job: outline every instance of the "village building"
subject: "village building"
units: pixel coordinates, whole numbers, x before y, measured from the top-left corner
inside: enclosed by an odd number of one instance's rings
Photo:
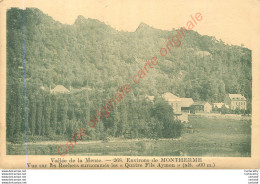
[[[50,86],[50,93],[53,94],[59,94],[59,93],[63,94],[70,93],[70,91],[62,85],[58,85],[54,88],[52,90]]]
[[[210,113],[212,110],[212,106],[207,102],[194,102],[191,106],[190,112],[193,113],[204,113],[202,112],[206,113]]]
[[[246,99],[243,95],[239,94],[228,94],[225,99],[225,104],[226,102],[227,106],[228,104],[231,110],[240,109],[246,110],[247,108],[247,103],[246,105],[247,101]]]
[[[162,98],[166,100],[169,104],[170,105],[171,105],[173,109],[173,113],[176,115],[180,115],[181,113],[181,99],[178,97],[169,92],[165,93],[162,96]]]
[[[211,54],[207,51],[198,51],[197,50],[196,55],[202,57],[211,56]]]
[[[194,102],[192,98],[181,98],[181,112],[186,113],[190,113],[190,108],[191,106]]]
[[[229,108],[229,106],[227,104],[223,103],[213,103],[213,108],[221,109],[222,107]]]
[[[145,95],[145,98],[149,100],[150,101],[154,101],[154,96]]]

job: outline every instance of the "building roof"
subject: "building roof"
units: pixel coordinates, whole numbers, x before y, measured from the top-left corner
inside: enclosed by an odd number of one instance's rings
[[[190,107],[194,102],[192,98],[181,98],[181,106],[184,107]]]
[[[207,51],[198,51],[197,50],[196,55],[204,57],[202,56],[211,56],[211,54]]]
[[[195,102],[191,105],[193,106],[198,105],[203,105],[203,106],[208,103],[209,104],[208,102]]]
[[[169,92],[167,92],[163,94],[162,97],[167,101],[181,101],[181,99],[173,94]]]
[[[145,95],[145,98],[150,99],[148,100],[153,101],[154,100],[154,96],[151,96]]]
[[[50,91],[53,93],[69,93],[70,91],[62,85],[58,85],[53,89]]]
[[[228,94],[229,98],[232,100],[246,100],[246,99],[243,95],[239,94]]]

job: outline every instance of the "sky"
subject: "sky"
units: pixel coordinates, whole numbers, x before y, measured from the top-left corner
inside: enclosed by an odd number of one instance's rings
[[[170,30],[184,26],[191,18],[190,16],[200,12],[203,17],[202,21],[193,29],[203,35],[215,36],[218,39],[222,39],[226,44],[240,45],[244,43],[245,47],[251,48],[254,41],[253,35],[260,34],[259,28],[259,24],[256,24],[256,20],[259,20],[259,8],[260,1],[254,0],[18,0],[9,1],[5,0],[3,4],[8,7],[13,6],[22,7],[23,2],[25,7],[34,7],[39,9],[53,18],[53,19],[65,24],[73,24],[78,16],[81,15],[87,18],[97,19],[105,23],[118,30],[134,32],[141,22],[142,22],[156,28],[164,30]]]

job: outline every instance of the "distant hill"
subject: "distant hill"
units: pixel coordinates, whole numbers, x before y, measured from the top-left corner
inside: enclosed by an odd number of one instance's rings
[[[167,40],[176,34],[175,29],[168,31],[156,29],[143,23],[133,32],[118,31],[98,20],[92,19],[86,19],[82,16],[78,17],[73,25],[61,24],[39,10],[32,8],[27,8],[24,12],[26,72],[28,111],[33,108],[30,100],[41,98],[50,91],[42,92],[41,87],[45,89],[53,88],[58,85],[62,85],[67,88],[79,89],[86,88],[93,90],[82,90],[82,93],[74,93],[70,95],[74,104],[68,106],[74,109],[83,108],[81,99],[87,99],[87,104],[92,103],[94,108],[98,108],[97,104],[101,104],[103,100],[107,99],[117,91],[118,87],[127,83],[132,84],[131,79],[146,62],[155,56],[159,59],[158,65],[137,85],[132,86],[133,96],[137,99],[145,95],[155,96],[167,92],[171,92],[180,97],[189,97],[197,101],[222,102],[226,93],[240,93],[251,101],[252,97],[252,73],[251,50],[240,46],[228,45],[214,37],[201,35],[194,31],[190,31],[188,35],[183,39],[180,48],[175,48],[165,58],[159,55],[160,48],[165,46]],[[7,13],[7,91],[10,92],[7,97],[7,107],[10,114],[16,101],[23,100],[23,33],[23,18],[21,9],[11,8]],[[22,96],[17,97],[18,91]],[[84,113],[79,110],[79,114]]]
[[[243,93],[247,98],[251,99],[251,50],[242,47],[227,45],[213,37],[203,36],[196,32],[192,31],[185,37],[180,47],[174,49],[167,57],[163,58],[159,56],[159,49],[164,46],[168,38],[176,34],[175,30],[169,31],[164,31],[153,28],[148,25],[141,23],[135,32],[128,32],[118,31],[103,23],[97,20],[91,19],[85,19],[82,15],[78,17],[73,25],[63,25],[37,9],[26,8],[25,13],[25,36],[26,52],[27,76],[30,80],[30,83],[35,85],[54,86],[60,84],[68,88],[70,85],[75,88],[87,86],[108,89],[117,87],[117,83],[122,84],[128,81],[138,70],[138,66],[142,67],[146,60],[154,56],[158,57],[160,61],[158,66],[142,85],[138,86],[135,92],[146,94],[161,93],[169,91],[182,97],[191,97],[197,100],[218,101],[222,101],[225,93]],[[13,66],[13,62],[21,62],[22,50],[22,12],[18,9],[12,9],[7,12],[8,18],[8,52],[8,65]],[[197,52],[206,51],[212,55],[212,57],[201,57]],[[20,58],[15,61],[11,58]]]

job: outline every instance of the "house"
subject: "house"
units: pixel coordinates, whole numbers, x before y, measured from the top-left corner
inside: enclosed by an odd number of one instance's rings
[[[185,113],[190,113],[190,108],[191,106],[194,102],[192,98],[181,98],[181,111]]]
[[[229,104],[229,106],[231,110],[240,109],[246,110],[247,108],[247,101],[246,99],[243,95],[239,94],[228,94],[225,98],[225,102],[228,106]]]
[[[211,54],[207,51],[197,51],[196,54],[198,56],[203,57],[207,56],[211,56]]]
[[[190,112],[193,113],[203,112],[210,113],[212,110],[212,106],[207,102],[195,102],[191,105],[191,109]]]
[[[51,94],[55,94],[62,93],[63,94],[70,93],[70,91],[62,85],[57,85],[56,87],[52,89],[50,87],[50,92]]]
[[[229,108],[229,106],[227,104],[223,103],[213,103],[213,108],[221,109],[224,105],[225,108]]]
[[[151,96],[145,95],[145,98],[149,100],[149,101],[153,101],[154,100],[154,96]]]
[[[173,109],[173,113],[176,115],[182,114],[181,113],[181,99],[178,97],[169,92],[165,93],[162,96],[162,98],[166,100],[169,104],[170,105],[171,105]]]

